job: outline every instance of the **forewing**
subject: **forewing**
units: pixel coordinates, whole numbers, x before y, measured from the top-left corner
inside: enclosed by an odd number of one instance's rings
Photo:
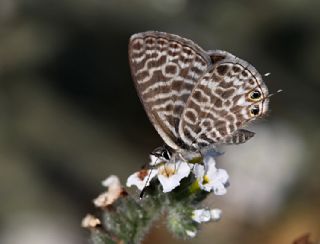
[[[212,60],[217,59],[217,63],[214,64],[210,71],[203,76],[198,82],[188,100],[179,125],[179,135],[182,141],[192,149],[200,149],[209,145],[226,142],[228,143],[237,142],[237,140],[242,134],[237,135],[237,130],[246,125],[249,121],[253,119],[248,112],[249,108],[252,104],[247,98],[248,93],[253,90],[264,85],[260,75],[253,66],[229,53],[221,51],[212,51],[210,55]],[[224,59],[221,58],[221,53],[226,54]],[[214,57],[215,54],[219,54],[220,59]],[[249,139],[248,133],[246,138]]]
[[[208,54],[197,45],[190,40],[172,34],[150,31],[149,32],[139,33],[132,36],[129,43],[129,59],[131,72],[138,94],[148,116],[155,128],[167,145],[176,150],[182,147],[178,131],[180,118],[186,103],[195,85],[199,79],[211,66],[211,60]]]

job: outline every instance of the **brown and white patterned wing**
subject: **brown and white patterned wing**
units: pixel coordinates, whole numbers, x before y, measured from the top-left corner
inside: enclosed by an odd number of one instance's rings
[[[248,131],[238,129],[244,126],[250,121],[260,116],[266,112],[268,100],[268,91],[260,75],[253,66],[229,53],[222,51],[209,51],[212,60],[217,60],[209,72],[204,75],[198,82],[188,100],[179,125],[179,134],[181,139],[190,149],[197,150],[212,144],[225,143],[243,143],[254,135]],[[226,54],[224,59],[222,54]]]
[[[256,133],[243,129],[238,129],[232,134],[224,138],[223,142],[221,143],[226,144],[240,144],[245,142],[252,138],[255,134]]]
[[[160,135],[167,145],[176,150],[181,148],[178,131],[180,118],[188,98],[200,77],[211,67],[211,60],[208,54],[196,44],[190,40],[172,34],[150,31],[149,32],[139,33],[132,36],[129,43],[129,59],[131,72],[138,94],[147,114],[149,118]]]

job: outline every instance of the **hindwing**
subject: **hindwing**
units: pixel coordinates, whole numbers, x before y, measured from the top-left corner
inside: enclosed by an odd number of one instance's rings
[[[210,53],[212,60],[217,60],[210,70],[200,79],[189,97],[181,118],[179,126],[179,135],[184,144],[189,145],[189,149],[198,150],[209,145],[223,143],[240,143],[250,139],[254,134],[244,133],[238,130],[257,117],[250,114],[250,108],[255,104],[262,101],[263,97],[256,102],[249,99],[249,93],[257,89],[262,90],[266,96],[265,88],[260,75],[253,66],[229,53],[222,51],[211,51]]]

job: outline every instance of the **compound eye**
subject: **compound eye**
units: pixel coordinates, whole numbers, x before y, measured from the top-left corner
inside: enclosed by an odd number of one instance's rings
[[[258,106],[254,106],[250,108],[250,115],[253,116],[257,116],[259,114],[260,110]]]
[[[249,94],[249,98],[253,101],[256,101],[260,99],[261,97],[261,92],[259,90],[255,90],[253,91]]]

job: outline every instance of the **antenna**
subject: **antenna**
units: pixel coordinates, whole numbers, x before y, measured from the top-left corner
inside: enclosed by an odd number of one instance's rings
[[[280,93],[284,91],[282,89],[278,89],[275,93],[272,93],[267,96],[267,98],[269,98],[274,95]]]

